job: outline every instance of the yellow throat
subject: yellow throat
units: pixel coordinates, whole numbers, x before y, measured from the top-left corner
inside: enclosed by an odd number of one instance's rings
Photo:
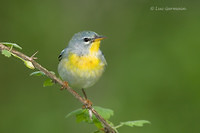
[[[90,51],[89,55],[90,54],[93,54],[97,52],[98,52],[98,51],[100,47],[100,41],[101,40],[97,39],[91,44]]]

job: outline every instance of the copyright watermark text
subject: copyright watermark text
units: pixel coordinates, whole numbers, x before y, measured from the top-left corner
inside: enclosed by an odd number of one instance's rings
[[[163,7],[155,6],[151,6],[150,9],[152,11],[185,11],[188,9],[185,7],[169,7],[167,6]]]

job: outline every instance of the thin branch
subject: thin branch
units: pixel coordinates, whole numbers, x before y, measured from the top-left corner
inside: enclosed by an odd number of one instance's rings
[[[64,82],[49,71],[34,60],[35,58],[32,56],[30,57],[18,51],[12,49],[11,51],[10,49],[10,48],[0,43],[0,50],[10,50],[10,52],[11,52],[16,55],[25,60],[28,61],[32,62],[33,66],[39,70],[45,73],[45,75],[51,79],[55,82],[59,84],[63,87],[69,92],[84,105],[85,105],[86,108],[92,111],[92,112],[101,123],[103,124],[104,128],[104,132],[107,133],[116,133],[114,129],[106,122],[102,116],[98,114],[98,113],[92,106],[88,105],[88,100],[83,98],[75,91],[69,86],[68,85],[66,82]]]

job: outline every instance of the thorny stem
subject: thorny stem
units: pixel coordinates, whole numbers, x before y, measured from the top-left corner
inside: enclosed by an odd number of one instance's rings
[[[116,132],[105,120],[102,116],[98,114],[98,113],[92,106],[88,106],[87,103],[88,105],[87,99],[82,98],[79,94],[70,87],[64,82],[49,71],[34,60],[35,58],[32,56],[30,57],[18,51],[11,49],[8,47],[0,43],[0,51],[5,50],[7,50],[23,59],[27,61],[30,61],[33,65],[36,68],[41,71],[45,73],[45,75],[54,81],[54,82],[59,84],[65,88],[69,92],[84,105],[86,106],[84,107],[88,107],[86,108],[91,111],[102,124],[104,127],[104,132],[107,133],[116,133]]]

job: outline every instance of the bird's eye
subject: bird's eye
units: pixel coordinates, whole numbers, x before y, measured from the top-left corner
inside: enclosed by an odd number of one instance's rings
[[[87,42],[91,40],[90,38],[84,38],[84,41]]]

